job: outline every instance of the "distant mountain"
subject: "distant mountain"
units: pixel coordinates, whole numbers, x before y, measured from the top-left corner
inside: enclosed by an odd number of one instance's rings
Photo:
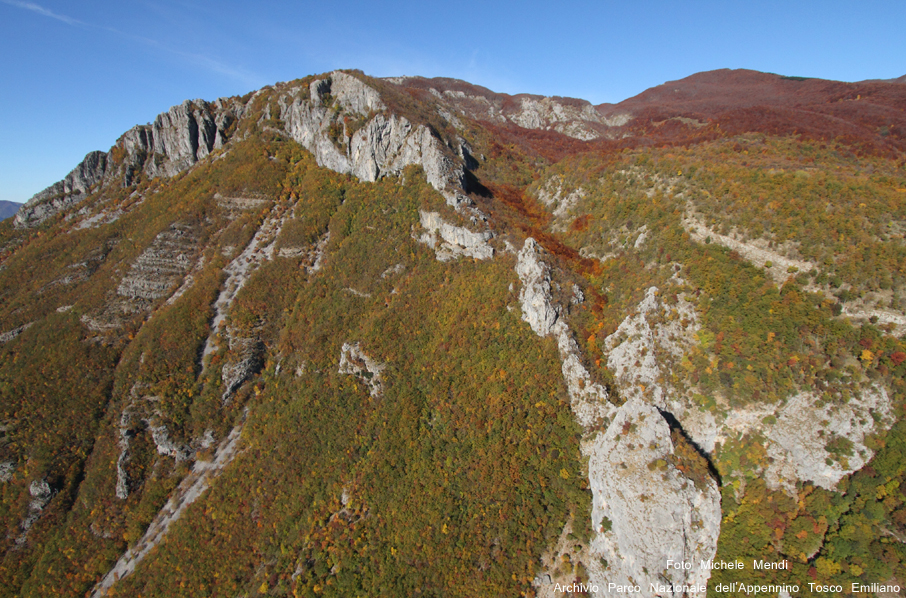
[[[658,137],[672,141],[681,141],[692,133],[678,128],[680,121],[688,128],[708,124],[719,126],[724,134],[760,132],[778,135],[794,134],[812,139],[845,141],[870,152],[890,155],[906,151],[906,88],[881,82],[848,83],[811,78],[783,76],[742,69],[736,70],[723,69],[698,74],[649,89],[606,110],[604,114],[630,112],[635,118],[628,126],[634,134]],[[660,133],[654,128],[672,125]]]
[[[232,98],[187,101],[124,133],[110,150],[91,152],[61,181],[34,195],[0,231],[0,598],[24,596],[535,596],[694,596],[769,587],[771,595],[799,595],[807,584],[896,594],[906,578],[906,178],[906,87],[885,82],[843,83],[739,70],[716,70],[665,83],[612,106],[572,98],[501,94],[457,79],[409,77],[377,79],[352,70],[313,75]]]
[[[490,124],[499,137],[509,139],[551,159],[558,159],[564,155],[589,151],[587,141],[599,151],[655,145],[660,143],[689,144],[730,134],[758,132],[780,135],[794,135],[817,140],[843,140],[865,151],[890,155],[906,151],[906,87],[875,81],[849,83],[801,77],[792,77],[741,69],[722,69],[701,73],[654,87],[619,103],[594,106],[585,100],[524,94],[512,95],[502,94],[455,79],[406,77],[388,79],[410,91],[433,95],[432,101],[441,103],[448,114],[461,114]]]
[[[0,200],[0,220],[12,217],[18,210],[22,205],[21,203]]]

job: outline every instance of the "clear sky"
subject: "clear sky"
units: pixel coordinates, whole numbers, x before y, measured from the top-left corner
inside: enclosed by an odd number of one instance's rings
[[[23,201],[67,174],[90,150],[108,150],[121,134],[183,100],[238,95],[271,83],[342,68],[358,68],[373,76],[414,75],[455,77],[501,92],[581,97],[594,103],[617,102],[666,81],[717,68],[739,68],[848,81],[906,75],[906,1],[862,1],[656,1],[636,0],[480,2],[394,1],[218,1],[0,0],[0,200]]]

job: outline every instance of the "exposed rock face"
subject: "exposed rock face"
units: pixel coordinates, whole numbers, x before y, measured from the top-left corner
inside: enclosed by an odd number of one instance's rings
[[[639,229],[639,233],[633,246],[635,249],[639,249],[643,247],[646,241],[648,236],[648,232],[647,225],[644,225]]]
[[[552,209],[555,222],[552,227],[557,232],[565,231],[569,223],[569,217],[577,205],[585,196],[585,191],[580,187],[572,190],[564,189],[563,181],[558,177],[552,177],[545,185],[538,190],[537,197],[541,202]]]
[[[221,374],[225,389],[221,398],[222,403],[226,403],[241,384],[258,371],[263,364],[264,344],[256,337],[245,337],[237,335],[232,331],[228,331],[230,357],[224,365]]]
[[[766,448],[772,461],[767,470],[767,480],[773,487],[782,486],[794,492],[796,480],[806,480],[831,491],[843,477],[862,468],[873,457],[873,451],[865,446],[865,438],[877,429],[888,429],[894,422],[891,401],[885,389],[876,386],[842,404],[827,404],[812,392],[801,392],[789,399],[785,405],[777,411],[776,422],[767,432],[769,443]],[[837,454],[828,451],[842,440],[852,447]]]
[[[200,100],[193,102],[186,100],[180,105],[171,107],[169,111],[158,115],[152,124],[134,127],[123,136],[118,143],[125,151],[133,168],[142,168],[149,177],[172,176],[187,169],[206,156],[213,150],[222,147],[226,139],[225,128],[242,113],[242,107],[219,100],[212,105]]]
[[[9,461],[0,462],[0,483],[5,483],[11,480],[16,468],[15,462]]]
[[[119,328],[129,318],[152,309],[158,299],[184,293],[191,278],[186,276],[197,262],[198,246],[197,232],[193,227],[180,223],[175,223],[155,237],[151,243],[135,260],[117,288],[116,296],[109,301],[96,313],[82,315],[81,322],[90,330],[101,333]],[[110,249],[109,245],[91,254],[85,262],[72,265],[73,273],[55,281],[51,284],[72,284],[87,279],[105,258]]]
[[[444,262],[464,256],[479,259],[489,259],[493,257],[495,251],[488,243],[493,236],[491,231],[476,233],[464,227],[457,227],[443,220],[438,212],[432,212],[420,211],[420,223],[427,232],[423,233],[417,240],[435,249],[437,260]]]
[[[311,275],[319,271],[323,265],[327,245],[330,239],[330,231],[327,231],[314,243],[306,247],[283,247],[278,250],[277,255],[281,257],[302,257],[302,263],[299,265],[305,270],[307,274]]]
[[[449,204],[458,207],[472,203],[463,193],[465,153],[461,147],[457,158],[426,126],[412,124],[405,118],[388,113],[379,93],[354,76],[335,70],[327,78],[311,82],[308,100],[300,87],[292,89],[277,98],[277,106],[287,134],[311,152],[319,164],[336,172],[352,174],[364,181],[374,181],[384,176],[400,173],[407,165],[421,165],[430,184],[444,195]],[[35,195],[16,214],[14,224],[20,228],[36,226],[60,212],[80,202],[99,186],[114,184],[131,185],[139,172],[150,178],[172,176],[186,170],[228,142],[231,126],[246,115],[247,106],[236,100],[219,99],[215,102],[186,101],[157,116],[153,123],[134,127],[125,133],[110,152],[92,152],[62,181]],[[344,117],[351,115],[364,121],[356,131],[348,130]],[[84,226],[116,220],[118,214],[101,214]]]
[[[800,259],[796,244],[791,242],[771,248],[767,239],[761,238],[741,240],[729,235],[723,235],[706,225],[700,216],[692,211],[690,203],[683,219],[683,225],[694,241],[716,243],[734,251],[754,265],[762,267],[779,286],[798,272],[807,272],[822,269],[819,264]],[[906,312],[870,306],[867,297],[853,300],[842,305],[840,316],[856,322],[864,322],[873,320],[879,325],[892,325],[894,335],[898,336],[906,332]],[[822,289],[816,285],[812,285],[806,289],[813,291],[824,291],[830,300],[836,301],[827,288]]]
[[[553,331],[557,338],[558,348],[562,364],[561,370],[571,399],[571,408],[578,422],[585,427],[591,427],[606,420],[613,412],[613,407],[609,401],[609,394],[606,388],[594,381],[582,361],[579,348],[566,322],[561,321],[554,324]]]
[[[310,86],[311,101],[301,98],[298,89],[281,99],[281,116],[288,134],[312,153],[319,165],[341,173],[349,173],[364,181],[374,181],[386,175],[399,173],[406,165],[417,164],[423,166],[428,182],[437,190],[443,192],[451,205],[459,205],[468,201],[460,191],[464,182],[464,168],[444,152],[440,141],[424,125],[414,125],[405,118],[381,113],[387,109],[375,90],[352,76],[337,71],[330,74],[330,78],[313,82]],[[342,123],[342,115],[334,112],[333,105],[326,105],[331,100],[345,111],[369,120],[361,128],[351,134]],[[331,126],[343,131],[332,140],[330,134]]]
[[[197,239],[191,227],[176,224],[157,235],[152,243],[136,260],[131,267],[129,272],[122,280],[116,292],[126,298],[153,300],[167,296],[189,271],[194,262]]]
[[[19,527],[22,533],[15,539],[16,545],[21,545],[26,542],[28,532],[34,524],[40,517],[44,509],[51,502],[55,492],[45,479],[38,479],[32,481],[29,487],[29,492],[31,499],[28,505],[28,510],[25,518],[20,522]]]
[[[553,98],[546,97],[538,99],[533,97],[521,97],[519,101],[519,111],[507,115],[510,121],[522,127],[532,129],[553,129],[576,139],[588,140],[598,138],[601,134],[588,124],[602,121],[591,103],[583,103],[579,105],[571,105],[559,102]]]
[[[398,263],[389,267],[381,274],[381,278],[384,279],[403,273],[406,269],[404,264]]]
[[[29,492],[33,499],[36,508],[43,508],[52,496],[52,491],[46,480],[41,479],[32,481],[29,487]]]
[[[276,243],[285,221],[285,216],[279,216],[272,210],[264,220],[255,235],[243,251],[223,269],[227,277],[215,303],[215,315],[212,321],[210,333],[206,340],[202,355],[202,368],[207,367],[207,357],[215,352],[224,336],[228,344],[229,352],[221,371],[221,375],[225,389],[221,397],[222,403],[226,404],[238,388],[263,365],[262,356],[264,347],[257,335],[259,331],[240,332],[229,326],[224,326],[229,311],[236,296],[252,274],[262,263],[274,259],[276,252]]]
[[[218,206],[232,212],[258,209],[264,206],[271,199],[267,197],[258,195],[243,196],[239,197],[235,196],[226,197],[216,192],[214,196]]]
[[[538,336],[544,337],[551,333],[553,327],[559,316],[559,310],[551,304],[551,283],[549,267],[540,258],[540,247],[533,238],[528,238],[518,256],[516,272],[523,284],[520,293],[520,300],[522,307],[522,319],[527,322]]]
[[[125,133],[108,153],[97,151],[89,153],[81,163],[61,181],[32,197],[15,216],[14,225],[19,228],[36,226],[65,209],[80,202],[99,186],[111,184],[131,184],[137,172],[144,172],[148,177],[171,176],[187,169],[216,149],[222,147],[227,140],[226,129],[243,114],[244,106],[237,102],[222,99],[212,103],[186,101],[157,116],[153,123],[134,127]]]
[[[116,465],[117,475],[115,494],[121,500],[127,499],[132,488],[126,467],[133,456],[129,442],[140,433],[150,433],[158,455],[174,458],[177,462],[192,460],[194,452],[189,446],[176,443],[171,438],[163,416],[154,406],[159,401],[159,397],[150,397],[140,396],[137,385],[132,392],[132,398],[127,406],[122,412],[117,426],[118,442],[120,450]]]
[[[82,162],[61,181],[36,194],[21,207],[14,218],[14,226],[21,228],[36,226],[66,208],[79,202],[86,197],[90,189],[99,183],[105,175],[108,161],[106,152],[94,151],[86,155]]]
[[[145,422],[152,437],[156,450],[159,455],[165,456],[173,458],[177,461],[186,461],[191,459],[193,455],[193,451],[187,446],[178,444],[171,439],[167,427],[158,421],[150,420],[146,420]]]
[[[396,77],[384,79],[399,86],[426,89],[442,104],[437,110],[446,120],[458,128],[462,126],[455,114],[462,114],[476,119],[499,123],[510,123],[527,129],[552,130],[580,140],[589,140],[603,137],[613,138],[621,134],[611,130],[626,124],[633,118],[628,112],[618,111],[608,116],[585,100],[557,97],[546,97],[524,94],[513,96],[495,93],[487,89],[452,79],[425,79],[418,77]]]
[[[130,456],[129,453],[129,443],[130,439],[133,435],[130,429],[130,418],[127,409],[120,416],[118,435],[118,445],[121,450],[116,463],[117,479],[115,489],[115,496],[123,501],[128,497],[130,490],[128,473],[126,469]]]
[[[375,361],[363,352],[359,343],[343,343],[338,373],[355,375],[364,381],[370,388],[370,396],[379,398],[383,392],[381,373],[386,367],[386,365]]]
[[[215,315],[212,321],[210,334],[206,341],[202,356],[202,363],[206,367],[206,358],[217,350],[219,342],[218,337],[223,331],[229,336],[229,331],[221,330],[237,293],[246,283],[251,275],[264,261],[274,259],[276,241],[285,219],[277,215],[272,211],[265,219],[253,238],[240,254],[233,259],[223,270],[227,277],[215,303]]]
[[[605,339],[608,368],[612,371],[624,397],[646,400],[661,408],[668,408],[668,391],[663,382],[666,372],[662,366],[681,358],[686,348],[697,342],[694,335],[699,330],[698,319],[691,303],[685,300],[685,296],[679,296],[675,307],[668,310],[659,300],[660,290],[656,287],[650,287],[633,315],[628,316],[613,333]]]
[[[461,166],[457,165],[442,151],[439,140],[432,135],[429,129],[423,126],[414,126],[404,118],[393,116],[386,118],[382,115],[378,115],[363,129],[355,134],[352,139],[351,148],[355,174],[363,181],[375,180],[385,172],[398,172],[411,163],[423,165],[428,183],[441,192],[463,187],[463,171]]]
[[[676,392],[666,381],[671,371],[676,371],[687,348],[699,342],[695,336],[701,327],[693,305],[683,293],[679,294],[675,305],[668,305],[661,301],[659,288],[651,287],[632,315],[626,317],[617,329],[604,340],[608,369],[612,372],[621,396],[640,400],[672,414],[682,425],[685,432],[699,447],[710,453],[721,436],[722,424],[713,413],[699,409],[686,395]]]
[[[714,242],[737,252],[753,264],[764,268],[778,284],[782,284],[795,272],[807,272],[817,267],[813,263],[788,256],[768,249],[768,242],[764,240],[746,241],[741,241],[727,235],[722,235],[706,226],[695,214],[687,213],[683,220],[683,226],[689,233],[692,239],[699,242]]]
[[[216,451],[213,461],[195,461],[191,473],[184,478],[168,502],[151,523],[141,539],[123,554],[108,574],[96,585],[91,598],[99,598],[105,595],[111,586],[124,577],[131,574],[148,553],[163,540],[173,522],[179,519],[186,508],[200,497],[208,487],[211,479],[216,478],[237,454],[243,422],[233,428],[228,437],[221,442]]]
[[[10,341],[16,338],[23,332],[33,325],[36,322],[31,322],[0,334],[0,343],[5,343]]]
[[[557,339],[564,380],[571,399],[571,408],[578,421],[585,427],[590,427],[612,414],[613,407],[608,401],[608,392],[604,387],[594,381],[582,362],[580,351],[565,320],[561,318],[563,307],[552,304],[550,267],[543,260],[543,250],[534,239],[529,237],[518,255],[516,271],[522,283],[520,299],[524,319],[540,337],[552,335]]]
[[[872,458],[874,452],[865,445],[865,438],[876,431],[889,429],[894,420],[890,398],[884,388],[875,386],[856,394],[846,402],[826,401],[813,392],[800,392],[781,404],[756,404],[722,412],[705,411],[694,404],[687,393],[679,393],[665,382],[668,372],[676,371],[686,349],[698,342],[695,335],[701,329],[692,305],[681,293],[675,306],[668,306],[661,302],[658,289],[651,287],[633,315],[628,316],[604,342],[608,355],[608,366],[623,397],[649,404],[672,414],[681,424],[685,433],[707,453],[713,451],[718,441],[724,442],[741,434],[756,432],[764,435],[769,462],[763,470],[768,485],[773,488],[784,488],[793,496],[797,481],[807,481],[832,491],[843,477],[860,469]]]
[[[327,93],[332,94],[342,107],[348,110],[359,114],[366,115],[371,112],[378,112],[386,108],[377,91],[367,85],[358,79],[341,71],[335,71],[330,74],[329,80],[318,80],[312,83],[310,87],[313,102],[320,106],[323,96]]]
[[[592,432],[582,444],[582,451],[589,459],[589,481],[593,496],[592,527],[595,533],[588,550],[586,567],[590,582],[598,584],[603,595],[620,595],[607,592],[608,582],[642,585],[642,595],[649,596],[649,582],[688,585],[704,583],[710,574],[707,570],[666,569],[667,560],[710,559],[715,553],[721,518],[719,489],[712,479],[701,489],[667,460],[674,452],[669,426],[657,409],[640,398],[631,398],[618,409],[608,402],[607,390],[595,382],[582,362],[580,351],[563,316],[564,310],[552,304],[551,268],[543,261],[543,250],[530,237],[518,255],[516,270],[523,285],[520,295],[524,319],[539,336],[553,335],[557,338],[564,378],[576,420],[587,429],[607,423],[606,432]],[[657,376],[656,364],[650,364],[645,376]],[[656,288],[649,291],[650,303],[656,296]],[[663,466],[649,468],[652,463]],[[661,331],[647,331],[656,335]]]
[[[593,495],[592,524],[595,534],[591,544],[592,553],[608,562],[606,570],[597,558],[588,564],[590,579],[599,580],[600,594],[618,596],[623,594],[606,591],[607,582],[641,585],[641,596],[653,596],[649,583],[688,585],[705,584],[711,572],[697,568],[698,561],[711,559],[715,554],[721,519],[720,494],[713,480],[701,489],[668,461],[674,450],[668,425],[656,408],[633,398],[620,408],[606,432],[583,444],[583,453],[589,457],[589,479]],[[695,563],[690,570],[667,568],[667,560]],[[661,594],[682,597],[682,592]]]

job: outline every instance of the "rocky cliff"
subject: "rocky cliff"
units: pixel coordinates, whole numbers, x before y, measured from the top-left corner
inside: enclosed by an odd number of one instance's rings
[[[620,386],[621,395],[629,400],[617,408],[611,403],[609,394],[600,384],[593,382],[564,316],[566,310],[552,302],[551,270],[543,260],[544,253],[530,237],[520,253],[516,270],[523,284],[520,294],[523,318],[539,336],[557,335],[564,380],[570,392],[573,412],[586,431],[581,450],[588,460],[588,481],[593,498],[589,524],[593,533],[589,544],[579,557],[588,572],[589,583],[602,588],[597,595],[622,596],[625,590],[613,590],[610,583],[622,587],[640,585],[642,596],[658,595],[650,591],[651,584],[664,583],[681,586],[702,586],[710,578],[707,571],[668,568],[668,560],[676,563],[708,561],[715,555],[721,520],[720,495],[716,481],[707,477],[697,482],[676,466],[674,445],[668,423],[660,411],[641,397],[632,395],[632,390],[645,387],[637,381]],[[548,575],[546,583],[536,583],[544,594],[549,592],[553,579]],[[657,368],[656,356],[652,351],[647,369]],[[649,289],[648,303],[654,299],[658,289]],[[663,330],[664,338],[672,336],[669,330]],[[636,346],[631,359],[639,357]],[[681,596],[683,592],[667,594]]]
[[[387,79],[398,85],[418,89],[427,89],[441,104],[441,112],[449,119],[464,116],[501,124],[510,124],[527,129],[554,131],[572,138],[585,141],[601,138],[609,139],[622,137],[623,132],[618,129],[632,120],[631,114],[625,111],[603,116],[601,108],[593,106],[590,102],[574,98],[548,97],[526,94],[511,96],[495,93],[485,88],[469,84],[463,81],[442,78],[426,79],[419,77],[396,77]]]
[[[269,98],[263,112],[268,115],[279,111],[279,132],[292,138],[312,153],[320,165],[340,173],[349,173],[364,181],[374,181],[389,174],[399,174],[408,164],[422,165],[429,183],[444,194],[450,204],[457,206],[468,201],[463,194],[464,170],[462,163],[429,128],[388,112],[377,91],[355,77],[336,70],[326,78],[313,81],[307,87],[287,86],[274,98]],[[122,136],[108,153],[93,151],[64,179],[32,197],[17,213],[14,224],[20,228],[38,225],[65,209],[84,200],[88,193],[104,185],[131,185],[139,173],[149,178],[170,177],[186,170],[215,150],[224,148],[239,123],[249,111],[249,104],[235,99],[220,99],[212,103],[188,100],[157,116],[152,124],[135,126]],[[360,127],[352,131],[346,123],[350,115]]]
[[[906,183],[900,162],[868,146],[822,145],[756,130],[728,138],[701,112],[708,104],[694,85],[715,86],[713,73],[616,107],[557,97],[509,96],[450,79],[372,79],[357,71],[336,71],[271,86],[238,98],[187,101],[124,134],[108,152],[92,152],[63,181],[34,196],[0,232],[0,520],[0,596],[221,595],[563,595],[565,586],[590,585],[592,595],[700,596],[717,584],[845,584],[904,579],[903,512],[906,345],[897,327],[906,310],[902,241],[906,223]],[[790,563],[782,569],[709,570],[698,565],[711,559]],[[814,84],[759,75],[758,79],[810,98],[824,97]],[[871,83],[878,111],[858,116],[871,123],[898,84]],[[754,110],[752,100],[721,91],[720,98]],[[736,86],[753,77],[725,73]]]
[[[216,149],[221,148],[228,139],[228,129],[242,113],[242,104],[221,99],[213,103],[187,101],[157,116],[153,123],[134,127],[124,134],[109,152],[96,151],[89,153],[81,163],[61,181],[32,197],[17,213],[14,224],[18,227],[37,226],[66,208],[83,201],[89,192],[96,191],[100,186],[119,185],[129,187],[139,172],[149,177],[172,176],[187,169]]]

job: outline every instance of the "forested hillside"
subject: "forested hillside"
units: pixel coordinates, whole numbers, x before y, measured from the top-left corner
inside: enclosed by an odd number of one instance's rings
[[[0,596],[559,596],[570,583],[591,595],[693,596],[726,584],[771,584],[791,596],[812,595],[808,585],[906,584],[906,422],[906,161],[902,139],[906,86],[884,82],[846,84],[739,71],[705,73],[614,106],[595,106],[578,99],[504,95],[451,79],[373,79],[357,71],[338,71],[263,88],[246,96],[184,103],[125,133],[108,152],[93,152],[62,181],[38,194],[0,229]],[[745,563],[740,570],[701,569],[711,560]],[[754,562],[789,563],[785,568],[756,569]]]

